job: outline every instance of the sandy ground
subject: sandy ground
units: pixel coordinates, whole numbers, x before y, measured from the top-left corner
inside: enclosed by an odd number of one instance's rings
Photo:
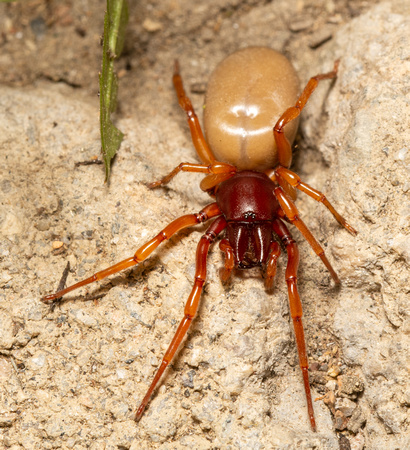
[[[103,1],[76,2],[30,1],[0,6],[0,203],[0,449],[185,449],[408,449],[409,291],[409,105],[409,11],[407,2],[275,1],[211,1],[196,6],[193,2],[155,1],[146,6],[132,2],[126,47],[118,66],[120,76],[119,107],[115,123],[127,134],[114,165],[110,185],[105,185],[102,165],[75,166],[100,154],[98,119],[98,72],[100,68]],[[296,147],[294,168],[307,183],[321,190],[359,232],[355,239],[342,229],[322,206],[300,194],[297,204],[304,219],[327,252],[343,283],[337,290],[325,269],[295,229],[293,233],[301,250],[300,285],[314,396],[322,399],[314,403],[319,432],[310,430],[289,312],[284,278],[285,256],[281,257],[274,294],[267,293],[257,272],[238,274],[227,288],[220,283],[218,272],[224,261],[216,244],[210,253],[208,279],[198,315],[183,346],[138,426],[131,419],[182,317],[183,307],[193,283],[195,246],[206,227],[202,226],[179,233],[140,266],[71,294],[53,309],[39,302],[41,296],[56,290],[66,264],[70,261],[69,285],[133,254],[136,249],[177,216],[201,210],[211,199],[199,189],[200,175],[182,174],[164,189],[149,191],[144,183],[158,179],[181,161],[197,161],[183,114],[178,107],[171,84],[172,60],[179,58],[186,86],[199,113],[208,76],[219,61],[236,49],[261,44],[283,52],[292,60],[304,84],[311,76],[331,69],[335,59],[341,58],[338,80],[322,83],[304,112]]]

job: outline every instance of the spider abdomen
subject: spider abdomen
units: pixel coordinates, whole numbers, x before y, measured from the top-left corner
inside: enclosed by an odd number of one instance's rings
[[[277,149],[272,130],[280,115],[296,101],[299,90],[299,79],[292,65],[286,57],[270,48],[262,47],[249,47],[236,52],[220,63],[212,74],[207,89],[204,114],[204,128],[208,143],[216,159],[236,166],[240,170],[257,170],[262,171],[275,167],[278,161]],[[286,126],[285,133],[288,140],[292,143],[298,126],[298,118]]]

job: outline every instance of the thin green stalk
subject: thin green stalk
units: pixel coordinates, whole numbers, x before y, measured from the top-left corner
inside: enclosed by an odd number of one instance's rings
[[[99,80],[100,86],[100,121],[102,150],[106,174],[105,181],[109,181],[111,162],[116,153],[119,148],[123,138],[123,133],[115,127],[111,120],[111,114],[115,111],[116,107],[118,83],[117,75],[114,69],[114,60],[120,56],[123,47],[126,25],[128,21],[128,6],[126,0],[107,0],[107,10],[104,20],[103,53],[102,69]]]

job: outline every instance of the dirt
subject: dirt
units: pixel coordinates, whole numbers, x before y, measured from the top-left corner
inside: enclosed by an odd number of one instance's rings
[[[30,1],[0,4],[0,114],[1,184],[0,367],[0,447],[14,449],[89,448],[93,449],[338,448],[408,448],[408,341],[409,217],[408,90],[408,10],[404,2],[312,1],[212,1],[196,4],[186,1],[131,2],[125,50],[117,65],[120,85],[116,123],[126,136],[114,165],[110,185],[105,185],[102,165],[74,165],[100,156],[98,109],[98,73],[100,69],[103,1],[90,0],[82,2]],[[304,112],[295,150],[294,168],[307,183],[321,190],[359,232],[355,239],[337,225],[326,209],[300,194],[297,205],[306,223],[325,248],[343,283],[337,290],[323,266],[297,232],[293,232],[301,250],[300,287],[314,394],[319,433],[310,431],[288,306],[284,277],[285,257],[281,258],[273,294],[266,293],[258,272],[236,275],[229,287],[221,286],[218,271],[223,261],[217,244],[210,253],[208,279],[200,309],[188,337],[138,426],[132,419],[180,319],[193,282],[195,247],[206,226],[181,232],[138,267],[71,294],[53,308],[40,303],[40,297],[55,290],[69,261],[68,285],[128,257],[175,217],[200,210],[211,200],[199,188],[200,175],[182,174],[164,189],[149,191],[145,183],[158,179],[181,161],[197,162],[184,115],[178,108],[171,82],[173,62],[178,57],[189,96],[200,113],[207,79],[218,62],[237,49],[260,44],[281,51],[292,60],[303,84],[314,74],[330,70],[335,59],[341,59],[338,80],[322,83]]]

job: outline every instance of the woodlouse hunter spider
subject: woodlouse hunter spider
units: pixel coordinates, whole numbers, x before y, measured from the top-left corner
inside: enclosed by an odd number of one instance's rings
[[[302,307],[297,287],[297,273],[299,261],[299,250],[284,221],[296,226],[328,269],[336,284],[341,282],[325,255],[324,250],[301,219],[294,203],[298,189],[325,205],[339,223],[354,235],[358,234],[333,207],[323,194],[303,182],[298,175],[289,170],[292,158],[291,144],[296,132],[298,117],[320,80],[336,78],[338,61],[332,71],[312,77],[299,97],[297,95],[299,80],[290,62],[282,55],[271,49],[260,47],[251,47],[236,52],[219,64],[211,76],[206,95],[206,106],[204,114],[205,139],[193,107],[184,90],[178,63],[176,61],[173,82],[180,105],[186,113],[193,143],[202,164],[182,163],[161,180],[150,184],[152,189],[166,184],[181,171],[206,173],[200,187],[216,199],[198,213],[182,216],[169,224],[151,240],[138,249],[135,255],[54,294],[45,296],[41,301],[49,303],[73,290],[133,266],[144,260],[163,242],[182,229],[214,219],[198,244],[196,255],[196,268],[194,284],[186,304],[183,318],[144,398],[136,413],[135,421],[140,419],[164,371],[173,358],[197,312],[201,294],[206,278],[206,262],[208,250],[213,241],[224,232],[220,247],[225,256],[225,263],[221,275],[223,281],[228,280],[234,268],[245,269],[257,266],[262,267],[266,287],[271,289],[281,248],[277,241],[281,242],[288,255],[286,274],[290,311],[293,322],[309,417],[312,429],[316,432],[316,426],[309,382],[308,363],[302,320]]]

